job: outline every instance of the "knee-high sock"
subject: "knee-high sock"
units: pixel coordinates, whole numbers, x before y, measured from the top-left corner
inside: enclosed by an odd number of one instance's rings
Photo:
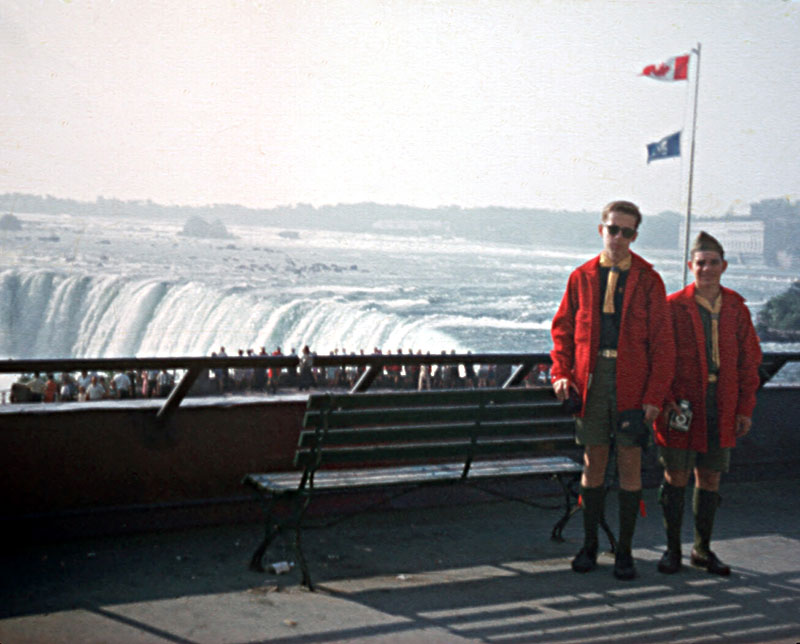
[[[674,486],[664,481],[660,489],[659,502],[662,507],[664,519],[664,524],[667,540],[667,549],[676,552],[681,552],[681,540],[680,536],[685,503],[685,488]]]
[[[605,507],[605,497],[606,491],[603,485],[589,488],[585,487],[581,487],[581,494],[583,510],[584,534],[584,546],[589,547],[595,547],[598,541],[598,526],[604,515]]]
[[[640,505],[641,495],[641,490],[635,491],[631,491],[620,489],[619,492],[619,552],[630,552],[632,548],[632,541]]]
[[[694,547],[697,552],[702,555],[708,555],[710,548],[710,544],[715,514],[716,510],[720,503],[721,499],[720,495],[716,492],[705,490],[695,487],[693,499],[693,509],[695,524],[695,536]]]

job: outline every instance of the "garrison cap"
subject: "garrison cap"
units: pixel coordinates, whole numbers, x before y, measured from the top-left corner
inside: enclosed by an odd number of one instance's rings
[[[724,259],[724,249],[718,240],[704,231],[701,231],[695,239],[691,248],[690,256],[699,251],[711,251],[720,253],[720,257]]]

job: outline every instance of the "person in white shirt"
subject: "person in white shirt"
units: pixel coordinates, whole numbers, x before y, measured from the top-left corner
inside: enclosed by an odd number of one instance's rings
[[[124,372],[120,372],[113,377],[113,382],[117,392],[117,397],[121,399],[126,399],[131,397],[131,391],[132,385],[129,376]]]
[[[86,399],[89,401],[96,401],[104,398],[106,394],[106,390],[98,381],[97,376],[92,376],[89,387],[86,388]]]

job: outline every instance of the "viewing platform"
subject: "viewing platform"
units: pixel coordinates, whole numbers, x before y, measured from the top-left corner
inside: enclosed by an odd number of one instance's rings
[[[305,542],[310,555],[319,562],[317,592],[300,587],[298,568],[279,576],[249,571],[246,563],[262,529],[255,523],[29,545],[3,554],[0,588],[0,640],[4,643],[216,643],[467,642],[630,643],[722,642],[795,644],[800,638],[800,515],[796,499],[800,478],[775,482],[725,483],[712,547],[734,570],[729,578],[716,577],[688,565],[691,534],[688,509],[683,532],[684,569],[674,576],[658,573],[655,566],[666,542],[653,488],[644,492],[648,516],[639,518],[633,552],[639,577],[626,583],[612,577],[613,557],[602,553],[597,570],[582,575],[570,571],[570,561],[581,544],[582,530],[579,517],[567,524],[564,543],[549,541],[549,527],[558,512],[543,511],[512,502],[489,502],[480,497],[455,505],[442,498],[437,508],[398,508],[364,514],[331,527],[310,531]],[[616,526],[616,495],[611,494],[607,511],[612,528]]]
[[[307,533],[303,547],[315,563],[316,593],[300,587],[298,567],[280,576],[250,571],[247,563],[264,532],[256,502],[240,483],[245,472],[286,469],[296,444],[308,393],[289,390],[257,395],[214,395],[77,403],[29,403],[0,405],[0,527],[9,544],[0,556],[0,642],[153,642],[254,644],[261,642],[794,642],[800,641],[800,513],[798,507],[800,435],[796,430],[800,385],[770,383],[759,390],[753,430],[733,452],[732,470],[723,480],[713,548],[734,570],[730,578],[714,577],[687,564],[692,529],[689,508],[684,521],[684,570],[672,577],[655,571],[665,540],[655,487],[661,478],[651,449],[644,463],[646,517],[639,517],[633,550],[639,578],[623,583],[612,576],[613,557],[601,554],[598,570],[580,576],[569,569],[583,538],[579,515],[567,523],[562,544],[548,538],[558,510],[543,510],[464,489],[420,490],[373,511]],[[164,364],[185,374],[235,365],[235,357],[208,365],[205,358],[166,358]],[[538,353],[500,357],[518,367],[511,380],[542,359]],[[766,354],[765,363],[774,372],[787,362],[797,365],[799,354]],[[266,561],[292,560],[292,549],[276,541]],[[104,359],[102,369],[141,367],[140,359]],[[616,493],[607,500],[607,522],[617,532]],[[80,369],[80,361],[46,361],[52,371]],[[490,356],[447,356],[448,361],[485,363]],[[174,392],[188,394],[192,384],[179,379]],[[5,374],[23,366],[23,362],[2,364]],[[407,356],[404,363],[443,358]],[[280,367],[293,365],[290,358],[281,358]]]

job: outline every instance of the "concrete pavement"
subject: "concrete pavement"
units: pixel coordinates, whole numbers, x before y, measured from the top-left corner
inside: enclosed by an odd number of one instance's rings
[[[320,589],[313,594],[298,586],[298,570],[279,576],[249,572],[247,562],[260,536],[261,526],[250,524],[25,546],[3,555],[0,588],[0,643],[128,643],[149,642],[253,644],[263,642],[498,642],[800,642],[800,479],[724,484],[713,547],[720,557],[734,567],[730,578],[719,578],[687,565],[692,536],[688,503],[684,531],[684,571],[669,577],[655,571],[664,542],[655,489],[644,490],[649,515],[638,520],[634,554],[640,577],[625,583],[612,578],[613,557],[602,554],[599,569],[581,576],[570,571],[570,560],[580,546],[582,531],[579,515],[565,528],[566,543],[550,542],[549,532],[559,513],[509,501],[489,502],[478,496],[470,504],[443,489],[438,508],[401,508],[364,514],[328,528],[307,531],[305,541],[311,571]],[[291,550],[278,543],[270,553],[272,560],[291,559]],[[616,505],[613,493],[608,502],[609,524],[616,527]]]

